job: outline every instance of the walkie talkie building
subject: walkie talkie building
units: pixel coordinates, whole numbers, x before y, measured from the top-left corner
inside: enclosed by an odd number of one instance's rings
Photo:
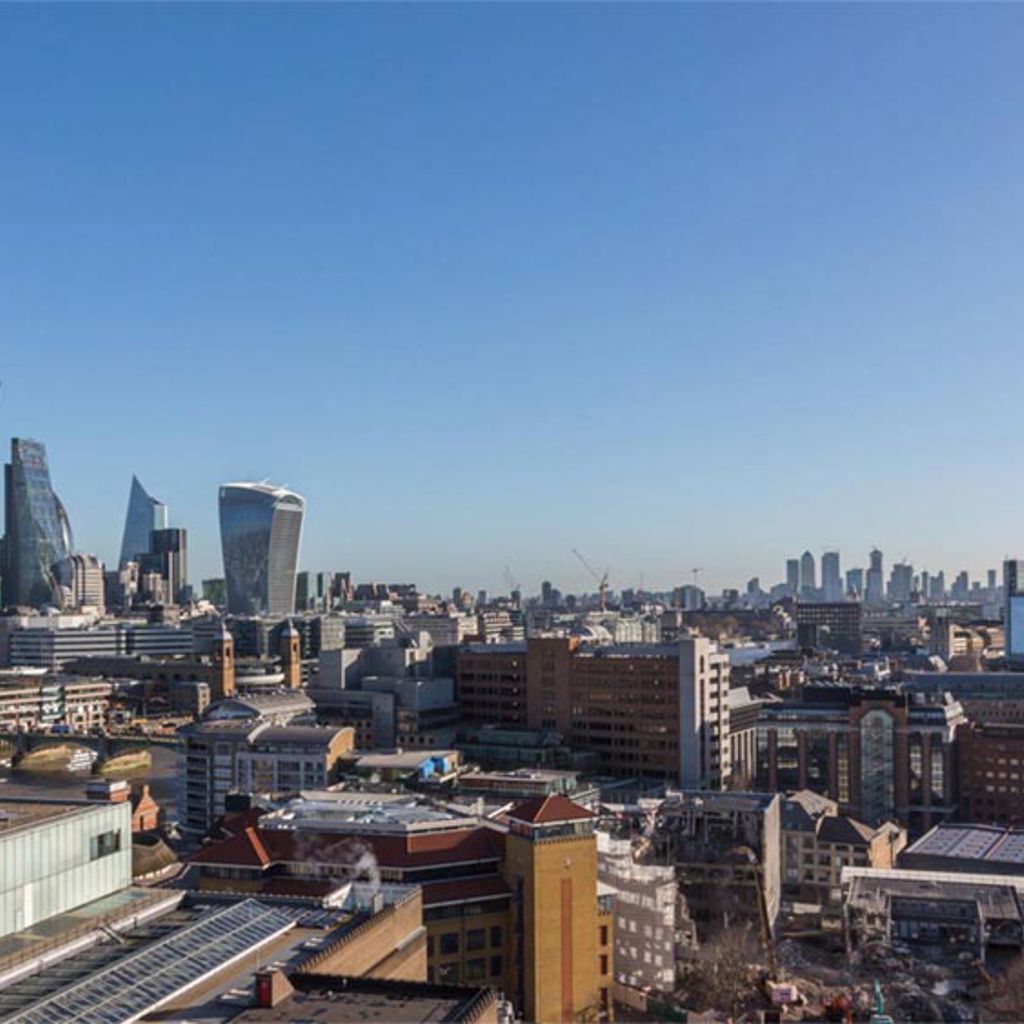
[[[295,609],[296,574],[305,502],[301,496],[286,489],[265,483],[232,483],[221,486],[219,494],[220,525],[228,610],[230,614],[283,616],[293,614]]]

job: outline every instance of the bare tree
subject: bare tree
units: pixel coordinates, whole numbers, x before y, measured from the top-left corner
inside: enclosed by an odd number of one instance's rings
[[[1006,1024],[1018,1024],[1024,1020],[1024,954],[1016,958],[1002,973],[988,979],[981,1001],[980,1019],[987,1024],[991,1022],[1006,1022]]]
[[[760,982],[763,968],[760,942],[749,928],[731,928],[719,931],[700,948],[684,968],[677,996],[688,1008],[700,1011],[715,1009],[736,1016],[762,1001]]]

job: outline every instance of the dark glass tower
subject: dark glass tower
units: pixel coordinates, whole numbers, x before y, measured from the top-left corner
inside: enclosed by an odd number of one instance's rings
[[[128,561],[137,561],[141,555],[150,552],[150,539],[153,531],[167,529],[167,506],[148,494],[137,478],[133,474],[123,537],[119,564],[122,569]]]
[[[264,483],[234,483],[221,486],[219,497],[221,535],[228,609],[231,614],[283,616],[293,614],[295,609],[296,573],[305,501],[301,496],[285,489]]]
[[[62,604],[62,594],[54,567],[71,554],[73,547],[70,525],[65,509],[52,488],[44,445],[36,441],[12,438],[10,462],[5,466],[5,533],[3,549],[3,604],[37,607]]]

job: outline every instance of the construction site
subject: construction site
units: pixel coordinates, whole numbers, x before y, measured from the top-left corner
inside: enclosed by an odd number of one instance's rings
[[[599,878],[616,889],[616,999],[622,1020],[887,1022],[1024,1021],[1024,937],[1021,888],[1013,877],[933,877],[936,873],[844,865],[836,873],[838,884],[817,904],[802,902],[785,854],[786,797],[777,794],[684,792],[631,805],[605,806],[599,834]],[[817,834],[836,832],[833,824]]]

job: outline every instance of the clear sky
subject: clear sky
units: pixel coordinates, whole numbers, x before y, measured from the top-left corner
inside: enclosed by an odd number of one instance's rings
[[[301,563],[307,568],[350,568],[358,579],[415,580],[426,588],[500,586],[505,562],[532,592],[543,576],[570,590],[590,584],[569,548],[612,570],[612,587],[685,583],[698,565],[710,587],[780,579],[786,555],[839,546],[846,566],[864,563],[871,544],[930,568],[981,570],[1007,554],[1024,555],[1024,400],[1024,6],[1016,5],[628,5],[3,6],[0,24],[0,434],[43,439],[81,549],[116,558],[132,471],[190,532],[193,580],[220,572],[215,490],[222,480],[264,477],[297,488],[310,502]]]

